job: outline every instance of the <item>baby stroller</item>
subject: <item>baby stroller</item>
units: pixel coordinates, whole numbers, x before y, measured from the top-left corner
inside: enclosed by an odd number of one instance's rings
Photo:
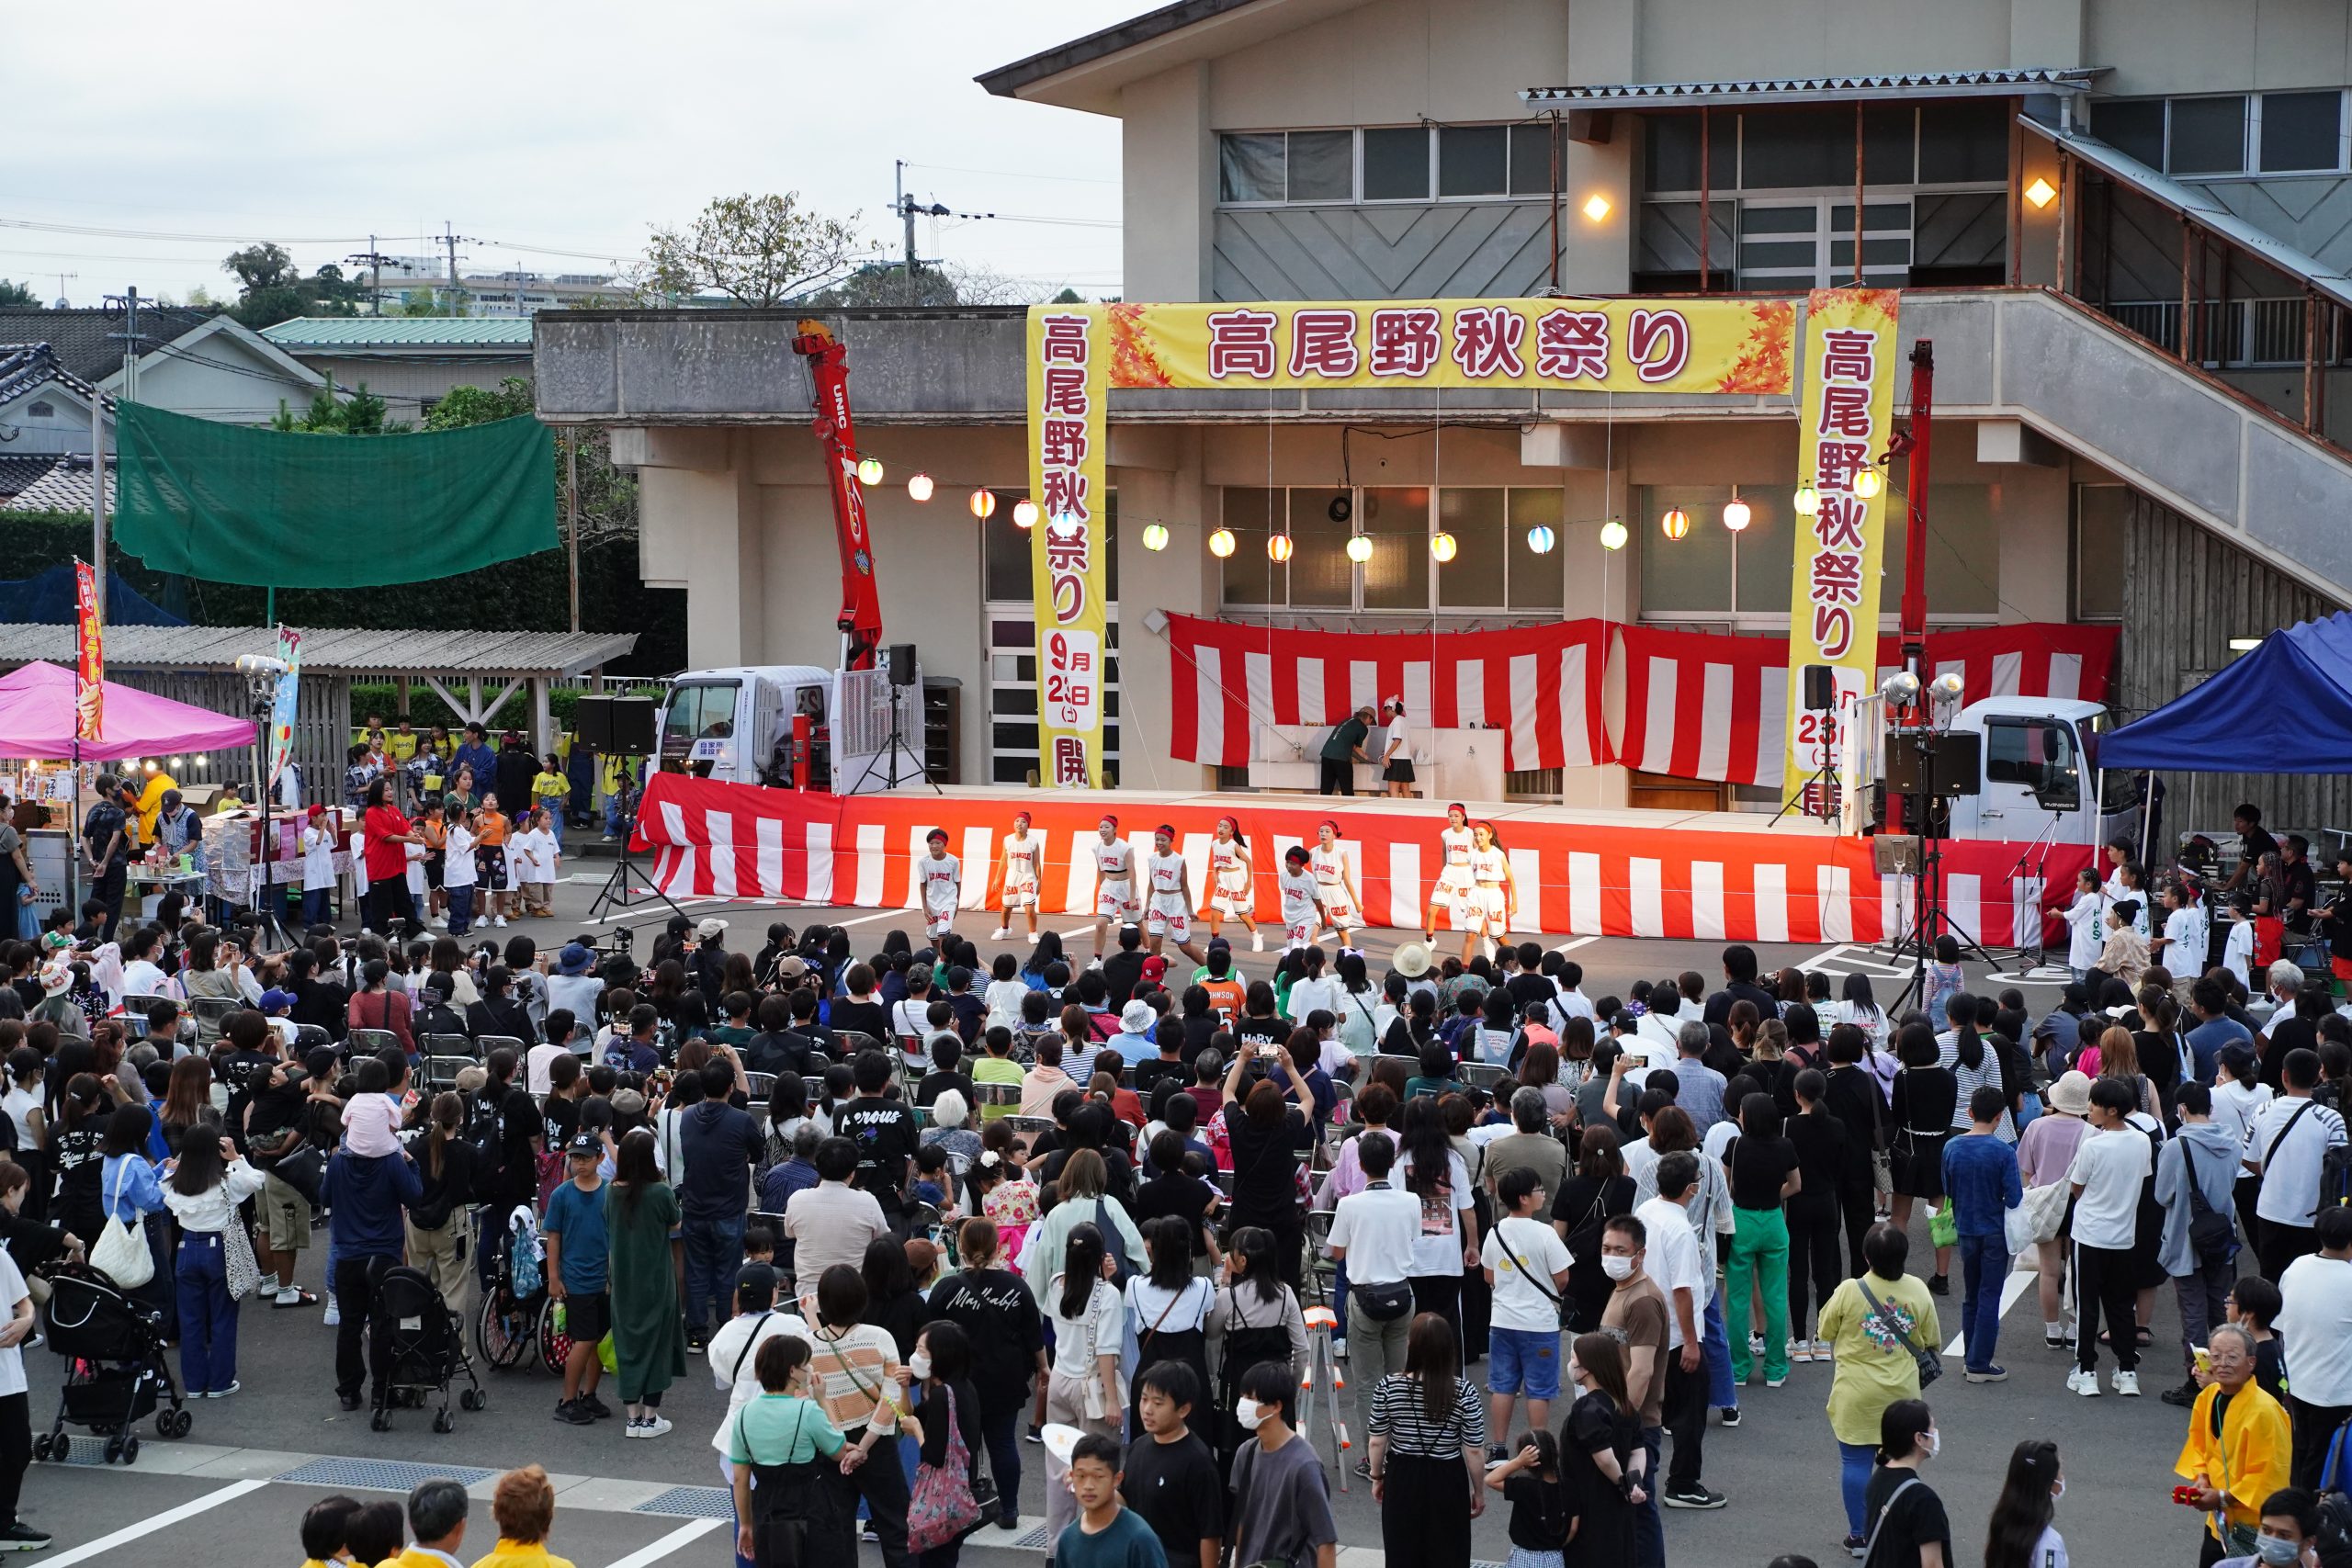
[[[519,1367],[541,1342],[543,1324],[549,1314],[544,1280],[542,1247],[531,1206],[517,1204],[510,1215],[495,1277],[483,1294],[475,1325],[475,1342],[486,1365],[504,1371]],[[491,1246],[500,1245],[494,1238],[486,1238]]]
[[[372,1314],[372,1353],[379,1395],[369,1418],[372,1431],[390,1431],[394,1401],[422,1406],[434,1393],[439,1395],[439,1407],[431,1425],[437,1435],[456,1429],[448,1396],[453,1381],[461,1373],[469,1385],[459,1393],[458,1404],[469,1413],[481,1409],[487,1402],[465,1350],[462,1322],[427,1277],[415,1268],[393,1267],[381,1274]]]
[[[57,1269],[45,1312],[47,1342],[67,1361],[59,1410],[49,1432],[34,1438],[35,1460],[67,1459],[72,1438],[63,1429],[68,1422],[106,1438],[104,1461],[135,1463],[141,1440],[130,1427],[153,1412],[157,1435],[170,1439],[187,1436],[194,1421],[172,1371],[158,1325],[150,1311],[96,1270],[82,1265]]]

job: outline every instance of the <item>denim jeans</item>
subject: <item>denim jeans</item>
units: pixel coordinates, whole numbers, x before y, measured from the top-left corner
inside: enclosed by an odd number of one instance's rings
[[[684,1224],[685,1296],[683,1314],[688,1329],[700,1337],[731,1311],[734,1276],[742,1264],[746,1216],[741,1213],[726,1218],[687,1221]]]
[[[1737,1386],[1734,1380],[1724,1312],[1724,1292],[1719,1288],[1707,1303],[1702,1317],[1702,1371],[1707,1380],[1708,1405],[1715,1409],[1733,1409],[1738,1406]]]
[[[448,903],[448,932],[454,936],[462,936],[469,931],[472,916],[476,888],[475,885],[449,886],[444,883]]]
[[[1964,1293],[1962,1314],[1965,1369],[1980,1371],[1992,1368],[2000,1327],[2003,1292],[2010,1264],[2004,1235],[1964,1235],[1958,1237],[1963,1269]]]
[[[1018,1517],[1021,1468],[1021,1441],[1017,1428],[1023,1412],[1019,1404],[998,1410],[982,1410],[982,1433],[988,1454],[989,1473],[998,1491],[997,1512],[1001,1519],[1011,1520]]]
[[[226,1389],[236,1379],[238,1306],[227,1292],[222,1233],[187,1232],[177,1253],[176,1296],[181,1339],[181,1365],[186,1392],[193,1395]]]
[[[1840,1439],[1838,1443],[1840,1458],[1840,1489],[1850,1534],[1863,1536],[1866,1507],[1866,1490],[1871,1474],[1876,1450],[1872,1444],[1848,1444]]]
[[[301,919],[306,927],[327,922],[332,893],[330,889],[306,889],[302,892]]]

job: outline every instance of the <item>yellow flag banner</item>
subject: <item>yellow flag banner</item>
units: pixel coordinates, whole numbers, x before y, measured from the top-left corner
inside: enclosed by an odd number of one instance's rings
[[[1033,307],[1027,321],[1027,381],[1029,400],[1030,493],[1040,514],[1031,529],[1039,710],[1040,782],[1047,787],[1100,787],[1102,781],[1108,498],[1103,458],[1107,354],[1101,306]]]
[[[1814,291],[1808,298],[1800,398],[1800,482],[1791,617],[1789,759],[1783,773],[1783,797],[1809,815],[1826,818],[1836,809],[1838,747],[1856,700],[1872,687],[1876,664],[1884,513],[1889,488],[1879,466],[1892,434],[1899,298],[1894,290],[1844,288]],[[1835,701],[1826,711],[1807,709],[1803,668],[1816,664],[1833,671]]]
[[[1795,308],[1790,299],[1533,299],[1362,302],[1048,305],[1031,307],[1026,339],[1030,493],[1040,513],[1031,537],[1038,655],[1041,782],[1050,787],[1101,784],[1107,495],[1103,461],[1107,389],[1528,389],[1568,391],[1785,395],[1792,388]]]

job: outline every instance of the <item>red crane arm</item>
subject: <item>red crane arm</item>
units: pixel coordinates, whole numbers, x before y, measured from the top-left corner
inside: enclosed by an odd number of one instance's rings
[[[837,625],[844,639],[842,669],[866,670],[876,665],[883,631],[870,531],[861,488],[855,471],[859,460],[848,390],[845,350],[820,321],[806,320],[799,322],[793,348],[807,360],[813,386],[814,430],[824,446],[831,472],[831,487],[842,575],[842,602]]]

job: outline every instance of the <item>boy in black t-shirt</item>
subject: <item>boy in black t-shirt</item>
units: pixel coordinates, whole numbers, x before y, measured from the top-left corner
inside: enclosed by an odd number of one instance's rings
[[[1157,1363],[1141,1373],[1136,1415],[1145,1432],[1128,1449],[1120,1484],[1123,1500],[1151,1529],[1159,1541],[1170,1568],[1216,1568],[1222,1549],[1224,1490],[1216,1461],[1206,1445],[1188,1429],[1188,1417],[1202,1393],[1196,1374],[1184,1363],[1171,1360]]]

